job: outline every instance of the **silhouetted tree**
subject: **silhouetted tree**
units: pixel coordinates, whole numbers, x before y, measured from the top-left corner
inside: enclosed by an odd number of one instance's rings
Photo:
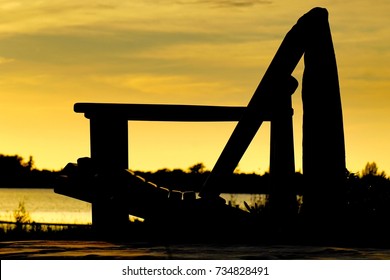
[[[368,162],[365,167],[362,171],[362,176],[375,176],[386,177],[386,173],[384,171],[380,172],[378,171],[378,167],[376,163],[375,162],[369,163],[371,162]]]
[[[29,160],[26,164],[23,165],[30,171],[32,171],[34,168],[34,164],[35,164],[32,156],[31,157],[30,155]]]
[[[206,169],[204,164],[202,163],[198,163],[188,168],[191,173],[197,173],[195,174],[202,173],[206,170],[204,169]]]

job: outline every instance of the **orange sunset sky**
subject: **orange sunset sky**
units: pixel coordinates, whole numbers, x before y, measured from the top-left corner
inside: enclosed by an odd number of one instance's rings
[[[18,154],[27,159],[32,154],[37,168],[59,169],[83,156],[89,156],[89,122],[81,114],[73,113],[73,103],[80,102],[167,103],[180,104],[247,105],[252,95],[286,33],[296,22],[299,17],[315,6],[326,7],[328,11],[338,65],[343,108],[346,145],[347,167],[352,172],[360,171],[367,162],[375,161],[380,169],[390,173],[390,0],[323,1],[253,0],[160,0],[126,1],[22,0],[18,1],[0,1],[0,153],[10,155]],[[234,128],[236,123],[179,123],[129,122],[130,168],[140,170],[156,170],[164,167],[185,169],[198,162],[203,162],[208,169],[212,168]],[[241,171],[263,173],[269,169],[269,125],[265,124],[260,130],[238,167]],[[302,116],[300,86],[293,96],[296,170],[301,170],[301,137]],[[303,70],[302,61],[293,74],[300,82]]]

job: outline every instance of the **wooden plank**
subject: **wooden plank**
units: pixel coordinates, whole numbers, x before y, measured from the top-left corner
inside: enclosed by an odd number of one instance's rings
[[[74,106],[74,111],[78,113],[85,113],[86,118],[104,117],[115,118],[120,118],[128,120],[143,121],[178,121],[189,122],[240,121],[246,107],[234,106],[217,106],[195,105],[156,104],[131,104],[109,103],[76,103]],[[265,116],[257,116],[261,118]]]

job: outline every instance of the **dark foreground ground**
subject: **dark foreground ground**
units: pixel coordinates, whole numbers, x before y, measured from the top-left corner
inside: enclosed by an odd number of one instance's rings
[[[23,240],[19,241],[12,241],[0,242],[0,258],[3,259],[190,259],[194,260],[199,259],[216,259],[271,260],[289,259],[308,260],[312,259],[351,260],[363,259],[376,260],[390,260],[390,249],[366,248],[354,248],[311,246],[279,245],[249,245],[199,244],[171,244],[121,243],[102,241],[39,240]]]
[[[158,226],[148,226],[143,223],[134,223],[125,231],[109,228],[108,235],[97,234],[91,226],[50,226],[43,224],[5,224],[0,232],[0,259],[194,259],[218,259],[293,260],[325,259],[340,260],[346,259],[353,260],[359,259],[374,260],[390,260],[390,235],[383,222],[380,227],[375,227],[367,222],[343,232],[338,226],[329,231],[324,228],[308,231],[310,228],[290,227],[279,232],[278,228],[271,230],[267,227],[254,228],[244,224],[207,224],[207,227],[196,227],[184,228],[180,225],[170,228],[166,222]]]

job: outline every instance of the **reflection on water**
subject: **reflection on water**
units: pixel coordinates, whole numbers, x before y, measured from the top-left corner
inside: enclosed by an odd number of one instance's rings
[[[17,209],[20,202],[23,202],[26,210],[30,214],[31,220],[36,222],[57,223],[91,223],[91,204],[54,193],[53,189],[4,189],[0,188],[0,220],[9,221],[14,221],[13,212]]]
[[[89,224],[92,222],[91,213],[91,204],[54,193],[53,189],[4,189],[0,188],[0,220],[7,221],[14,221],[13,212],[17,210],[20,202],[24,203],[25,208],[34,222],[59,223],[72,223]],[[250,205],[258,204],[256,205],[263,205],[266,201],[266,195],[262,195],[258,194],[254,195],[248,194],[221,194],[228,204],[229,202],[233,205],[238,205],[240,208],[245,209],[244,202],[245,201]]]

